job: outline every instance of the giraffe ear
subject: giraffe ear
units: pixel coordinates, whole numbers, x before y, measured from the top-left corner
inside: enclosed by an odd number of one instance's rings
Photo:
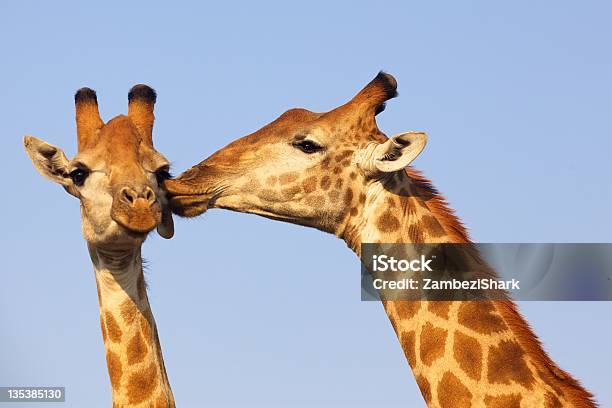
[[[79,197],[75,189],[69,174],[69,161],[61,149],[32,136],[25,136],[23,141],[26,152],[36,169],[42,176],[63,186],[66,191],[72,195]]]
[[[398,171],[408,166],[423,150],[427,142],[427,137],[425,133],[421,132],[406,132],[394,136],[385,142],[377,145],[373,151],[372,164],[375,169],[372,170],[385,173]]]
[[[32,136],[25,136],[23,141],[25,150],[37,171],[46,178],[60,184],[66,188],[70,187],[72,184],[70,177],[68,175],[68,168],[69,162],[64,153],[61,149]]]

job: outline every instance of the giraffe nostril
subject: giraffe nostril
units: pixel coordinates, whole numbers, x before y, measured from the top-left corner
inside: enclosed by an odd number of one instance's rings
[[[120,191],[120,195],[119,197],[121,201],[130,206],[135,206],[138,200],[144,200],[150,206],[156,203],[156,194],[150,187],[146,186],[147,187],[141,188],[139,193],[134,189],[130,187],[123,187]]]
[[[146,187],[143,195],[146,201],[150,204],[151,204],[155,203],[156,199],[156,196],[154,192],[150,187]]]
[[[129,188],[126,187],[121,190],[121,196],[122,200],[131,205],[132,205],[137,197],[137,195],[135,191]]]

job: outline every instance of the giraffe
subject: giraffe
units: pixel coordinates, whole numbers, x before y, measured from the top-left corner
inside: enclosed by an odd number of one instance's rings
[[[148,300],[142,265],[141,247],[149,232],[156,228],[161,236],[170,239],[174,233],[173,220],[162,185],[169,176],[169,161],[153,147],[152,134],[154,119],[153,109],[156,101],[156,91],[145,85],[135,85],[128,94],[128,115],[119,115],[105,124],[99,116],[96,92],[88,88],[81,88],[75,95],[78,154],[69,161],[61,149],[32,136],[24,136],[24,147],[35,168],[45,177],[61,185],[67,192],[80,200],[82,230],[93,265],[99,301],[101,328],[112,392],[113,407],[174,407],[175,403],[166,372],[156,325]]]
[[[317,113],[302,109],[291,109],[256,132],[236,140],[166,184],[173,213],[191,218],[213,207],[255,214],[273,219],[315,228],[338,236],[359,256],[361,243],[469,243],[469,236],[461,222],[429,180],[409,165],[422,151],[428,138],[423,132],[407,132],[388,138],[377,127],[375,116],[384,110],[386,101],[397,96],[397,82],[391,75],[381,72],[347,103],[325,113]],[[427,405],[431,407],[594,407],[593,397],[569,374],[558,367],[546,354],[538,339],[512,302],[495,300],[454,302],[453,301],[385,301],[383,306]]]

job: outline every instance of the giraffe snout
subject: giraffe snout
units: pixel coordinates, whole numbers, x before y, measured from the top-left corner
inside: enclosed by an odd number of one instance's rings
[[[140,187],[124,186],[117,191],[114,197],[111,212],[111,217],[119,224],[129,230],[140,233],[146,233],[154,229],[161,222],[161,209],[154,191],[148,186]]]
[[[137,200],[142,199],[150,206],[154,205],[156,202],[156,194],[149,186],[145,186],[139,193],[134,188],[128,187],[124,187],[120,189],[119,195],[119,199],[126,204],[131,206],[135,206]]]

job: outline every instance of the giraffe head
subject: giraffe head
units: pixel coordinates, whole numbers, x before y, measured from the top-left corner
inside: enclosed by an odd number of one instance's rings
[[[226,146],[176,179],[167,181],[166,188],[172,194],[171,205],[175,213],[184,216],[196,216],[212,206],[257,214],[267,217],[314,227],[330,232],[336,232],[339,225],[346,216],[354,216],[365,199],[364,187],[376,183],[383,183],[395,173],[407,167],[423,149],[427,139],[423,132],[407,132],[388,138],[377,127],[375,116],[383,111],[387,100],[396,96],[397,83],[391,75],[381,72],[348,102],[326,113],[316,113],[303,109],[291,109],[263,128]]]
[[[75,94],[78,152],[70,161],[61,149],[32,136],[25,136],[24,141],[25,149],[34,166],[43,176],[63,186],[66,191],[80,200],[83,234],[88,243],[96,245],[114,244],[132,246],[139,246],[150,231],[156,228],[162,237],[169,238],[173,236],[173,220],[161,185],[169,176],[169,164],[165,157],[154,149],[152,139],[152,131],[154,119],[153,110],[156,99],[156,92],[146,85],[136,85],[130,91],[128,97],[129,103],[128,116],[120,115],[105,124],[100,117],[95,91],[84,87]]]

